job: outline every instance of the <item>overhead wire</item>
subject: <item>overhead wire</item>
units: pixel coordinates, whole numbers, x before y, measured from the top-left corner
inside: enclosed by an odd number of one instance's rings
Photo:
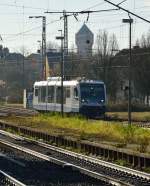
[[[39,26],[34,28],[33,28],[23,32],[18,33],[11,37],[11,38],[14,37],[21,36],[19,35],[25,34],[34,30],[41,28],[41,26]],[[86,10],[94,8],[104,4],[105,3],[107,2],[102,2],[100,3],[99,3],[88,8]],[[28,8],[39,9],[46,10],[46,9],[35,7],[26,6],[23,8]],[[113,28],[111,29],[115,28],[119,28],[120,26],[121,25],[117,26],[114,26],[106,28],[104,29],[110,29]],[[21,7],[21,8],[23,7],[19,5],[15,5],[13,6]],[[11,6],[10,3],[9,6]],[[0,5],[2,5],[1,3]],[[58,19],[57,21],[59,21]],[[9,41],[8,39],[7,41]]]
[[[35,28],[29,29],[29,30],[18,33],[11,37],[12,39],[12,37],[16,37],[22,35],[26,33],[34,30],[39,28],[40,27],[42,27],[40,26]],[[31,7],[23,6],[19,6],[15,4],[15,5],[10,4],[12,5],[6,4],[0,4],[1,5],[9,6],[20,7],[24,9],[25,8],[33,8]],[[97,7],[96,6],[104,4],[105,2],[101,3],[99,3],[93,6],[88,8],[88,9],[93,7]],[[7,41],[9,41],[8,38]],[[58,19],[57,21],[59,21]],[[47,25],[48,25],[48,24],[47,23]]]
[[[32,28],[28,30],[21,32],[18,33],[13,35],[14,36],[10,37],[10,39],[16,37],[17,37],[26,33],[30,32],[34,30],[36,30],[40,28],[41,28],[41,26],[37,26],[37,27]],[[56,22],[59,22],[60,20],[61,19],[57,20],[54,20],[46,24],[47,25],[52,24]],[[10,40],[5,40],[8,41]],[[8,39],[9,39],[9,38],[8,37]]]
[[[96,7],[100,6],[106,3],[107,2],[100,2],[102,3],[98,3],[94,5],[83,10],[84,11],[89,10]]]
[[[0,3],[0,6],[4,6],[13,7],[23,8],[24,7],[25,9],[29,9],[40,10],[45,11],[48,9],[39,7],[26,6],[22,5],[12,4]],[[56,11],[58,10],[53,10]]]

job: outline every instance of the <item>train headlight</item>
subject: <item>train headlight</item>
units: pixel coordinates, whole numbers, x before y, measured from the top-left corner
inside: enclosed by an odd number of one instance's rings
[[[104,103],[104,102],[103,98],[102,100],[99,100],[98,103],[100,104]]]
[[[84,103],[85,101],[85,99],[82,99],[81,102]]]
[[[89,102],[85,99],[83,99],[82,98],[81,103],[87,103]]]

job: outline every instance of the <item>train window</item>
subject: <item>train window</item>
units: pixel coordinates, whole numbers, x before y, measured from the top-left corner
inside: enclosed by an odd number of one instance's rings
[[[38,102],[41,102],[41,87],[39,87],[38,90]]]
[[[66,98],[70,98],[70,88],[68,87],[66,87]]]
[[[35,88],[35,97],[39,96],[38,95],[38,88]]]
[[[56,90],[56,103],[61,103],[61,87],[57,87]]]
[[[61,103],[61,87],[57,87],[56,92],[56,103]],[[69,93],[66,87],[64,87],[63,90],[63,102],[65,105],[66,101],[66,97],[69,96],[70,98],[70,92]],[[70,89],[68,90],[70,91]]]
[[[78,99],[78,90],[76,86],[74,89],[74,98],[77,99]]]
[[[49,86],[48,89],[48,103],[54,103],[54,86]]]
[[[41,87],[41,102],[46,102],[46,87],[42,86],[44,87]]]

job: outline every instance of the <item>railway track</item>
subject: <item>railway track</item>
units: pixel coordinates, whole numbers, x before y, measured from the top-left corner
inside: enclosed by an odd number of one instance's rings
[[[65,166],[64,168],[62,165],[58,164],[45,160],[45,158],[41,158],[38,154],[38,157],[36,154],[32,155],[31,153],[20,151],[17,149],[4,144],[0,143],[0,148],[3,153],[3,159],[0,155],[0,160],[1,168],[6,172],[8,172],[19,180],[27,185],[38,186],[69,186],[100,186],[98,185],[105,186],[112,186],[109,184],[107,184],[103,181],[98,180],[85,175],[76,170],[75,171],[71,169],[72,168]],[[11,160],[9,161],[7,163],[7,160]],[[12,160],[14,159],[15,161]],[[20,165],[23,164],[25,165]]]
[[[3,186],[27,186],[16,179],[4,172],[5,171],[0,170],[0,185]]]
[[[33,116],[38,114],[38,112],[34,110],[22,108],[20,107],[5,106],[0,106],[0,116],[17,115],[15,116]]]
[[[76,153],[72,152],[56,147],[46,144],[42,142],[39,142],[25,138],[20,137],[3,131],[0,132],[3,137],[0,141],[0,143],[4,143],[3,144],[12,148],[15,148],[20,151],[24,151],[24,152],[29,154],[34,155],[39,158],[42,158],[46,160],[60,165],[64,167],[70,167],[73,169],[78,170],[83,173],[87,175],[103,181],[108,183],[108,184],[120,186],[134,186],[132,185],[139,186],[149,186],[150,184],[150,174],[123,167],[94,158],[93,158]]]

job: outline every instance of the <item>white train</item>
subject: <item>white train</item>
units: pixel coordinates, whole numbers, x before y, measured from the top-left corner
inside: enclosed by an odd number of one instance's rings
[[[87,116],[92,117],[99,117],[105,115],[106,91],[104,82],[100,81],[90,80],[70,80],[68,81],[63,81],[63,104],[64,112],[67,113],[80,113]],[[59,77],[52,77],[47,79],[47,81],[43,81],[37,82],[34,83],[33,104],[33,108],[39,111],[49,111],[60,112],[61,110],[61,78]]]

